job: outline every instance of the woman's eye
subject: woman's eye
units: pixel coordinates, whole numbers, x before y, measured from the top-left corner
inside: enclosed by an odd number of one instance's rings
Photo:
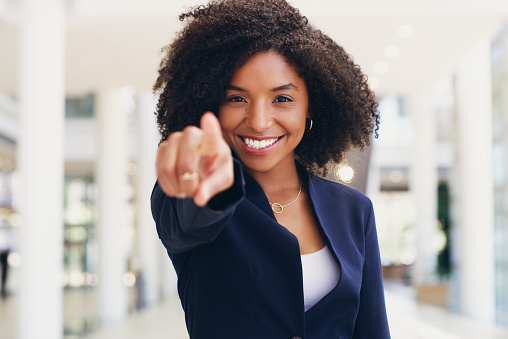
[[[246,102],[246,101],[243,97],[239,96],[234,96],[227,98],[227,101],[230,102]]]
[[[286,102],[293,102],[291,101],[293,100],[288,97],[284,96],[280,96],[278,97],[273,101],[276,102],[281,102],[279,103]]]

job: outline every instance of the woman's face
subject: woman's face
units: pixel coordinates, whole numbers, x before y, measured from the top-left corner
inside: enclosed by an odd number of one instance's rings
[[[284,170],[294,165],[294,151],[301,140],[304,133],[309,104],[307,88],[305,82],[290,66],[282,56],[274,52],[259,52],[251,57],[243,66],[235,71],[225,94],[225,99],[219,109],[219,119],[225,140],[240,159],[247,171],[266,172],[275,169]]]

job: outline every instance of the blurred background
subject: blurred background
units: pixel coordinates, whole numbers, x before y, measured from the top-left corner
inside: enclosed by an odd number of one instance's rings
[[[154,112],[156,100],[151,92],[164,47],[182,27],[177,15],[199,2],[187,0],[0,0],[0,263],[3,271],[0,305],[0,338],[139,338],[187,338],[172,266],[158,238],[150,212],[149,197],[155,180],[154,163],[158,140]],[[352,152],[342,164],[330,164],[329,178],[352,186],[366,193],[374,201],[392,338],[508,338],[508,0],[361,0],[357,1],[317,0],[292,0],[312,22],[346,49],[367,75],[378,99],[382,120],[379,136],[365,152]]]

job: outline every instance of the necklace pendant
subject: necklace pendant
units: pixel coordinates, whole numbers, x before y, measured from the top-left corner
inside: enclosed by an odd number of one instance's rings
[[[283,212],[283,206],[281,204],[277,203],[272,203],[271,206],[273,212],[279,214]]]
[[[301,193],[302,189],[302,183],[300,183],[300,188],[298,194],[294,200],[287,204],[283,205],[282,205],[279,203],[271,203],[270,205],[272,209],[273,212],[279,214],[283,212],[283,208],[292,204],[298,199]]]

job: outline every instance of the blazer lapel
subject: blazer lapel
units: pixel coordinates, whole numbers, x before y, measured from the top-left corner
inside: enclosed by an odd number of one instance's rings
[[[338,263],[341,270],[341,275],[338,286],[350,272],[348,263],[351,261],[352,253],[358,252],[354,242],[351,238],[351,229],[355,225],[348,225],[351,221],[350,217],[351,211],[347,210],[346,196],[342,194],[337,194],[338,190],[335,183],[328,182],[322,179],[314,177],[309,180],[309,193],[311,201],[325,241]]]

